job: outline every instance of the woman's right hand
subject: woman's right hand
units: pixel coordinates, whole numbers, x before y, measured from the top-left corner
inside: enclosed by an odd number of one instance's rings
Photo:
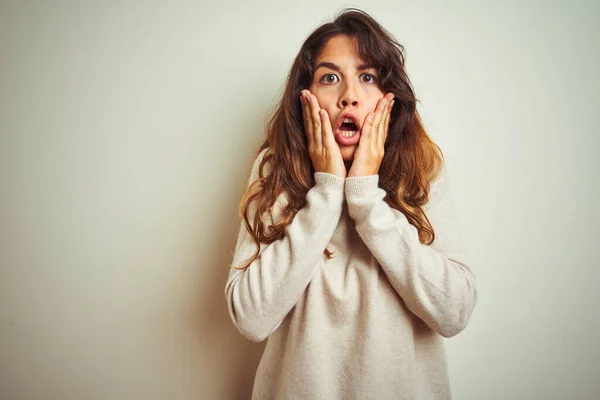
[[[315,172],[325,172],[345,178],[347,173],[340,149],[334,137],[332,130],[332,126],[327,112],[319,106],[317,98],[308,89],[302,91],[301,99],[303,115],[304,128],[308,138],[309,153],[315,170]]]

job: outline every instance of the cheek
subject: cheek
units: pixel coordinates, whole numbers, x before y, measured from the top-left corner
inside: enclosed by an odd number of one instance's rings
[[[325,109],[328,111],[335,107],[336,103],[336,97],[330,93],[329,93],[322,91],[317,90],[316,92],[312,92],[317,98],[320,107]]]
[[[375,111],[375,110],[380,99],[384,97],[383,95],[379,96],[380,95],[373,97],[369,100],[368,106],[367,104],[367,109],[371,112]]]

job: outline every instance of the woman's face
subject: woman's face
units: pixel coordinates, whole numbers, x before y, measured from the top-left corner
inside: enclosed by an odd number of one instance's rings
[[[368,113],[374,111],[378,102],[384,95],[378,85],[378,78],[376,69],[364,63],[357,54],[356,40],[346,35],[339,35],[331,38],[326,44],[316,59],[313,80],[308,89],[317,97],[320,107],[328,113],[335,139],[339,146],[344,161],[352,162],[360,137],[360,131]],[[348,117],[354,122],[355,127],[350,123],[342,124]]]

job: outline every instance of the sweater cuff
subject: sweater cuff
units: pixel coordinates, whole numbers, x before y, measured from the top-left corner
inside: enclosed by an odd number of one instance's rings
[[[345,179],[336,175],[324,172],[315,172],[314,175],[315,182],[315,186],[323,187],[330,190],[337,191],[343,191],[345,182]]]
[[[375,175],[362,176],[354,177],[350,177],[346,178],[345,186],[345,190],[346,198],[350,199],[354,197],[363,197],[367,195],[375,193],[379,188],[378,184],[379,182],[379,174]]]

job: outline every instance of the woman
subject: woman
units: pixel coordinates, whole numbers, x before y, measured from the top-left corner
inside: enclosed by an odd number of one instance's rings
[[[268,339],[255,379],[252,399],[447,399],[451,397],[443,338],[453,337],[466,327],[476,302],[475,278],[466,261],[439,147],[433,143],[424,130],[415,106],[417,101],[404,68],[403,47],[371,17],[358,9],[346,9],[333,22],[322,25],[307,38],[292,66],[280,105],[268,125],[266,139],[259,149],[240,208],[242,223],[225,292],[232,322],[243,335],[256,342]]]

